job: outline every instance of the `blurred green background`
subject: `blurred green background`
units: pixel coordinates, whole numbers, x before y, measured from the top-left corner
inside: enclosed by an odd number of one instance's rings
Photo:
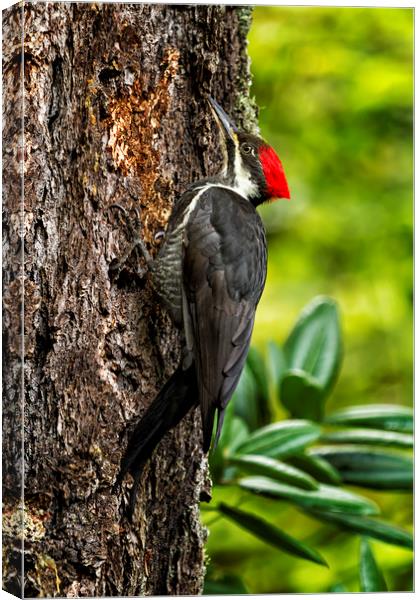
[[[315,295],[325,294],[335,299],[340,307],[344,336],[344,361],[336,389],[327,404],[327,411],[351,404],[376,403],[412,404],[412,224],[413,14],[412,9],[279,7],[256,7],[249,39],[253,86],[252,91],[260,108],[260,131],[282,158],[293,200],[272,203],[261,210],[268,234],[269,263],[267,284],[258,311],[252,343],[265,353],[267,341],[273,339],[282,344],[301,310]],[[279,513],[279,503],[273,503],[271,519],[294,536],[319,544],[332,568],[328,569],[298,560],[269,547],[222,518],[211,525],[207,551],[210,558],[209,573],[212,579],[240,576],[250,593],[325,592],[337,581],[343,582],[353,591],[357,590],[358,539],[326,529],[285,504]],[[395,591],[411,589],[411,552],[378,542],[372,543],[376,555]],[[412,519],[411,495],[371,492],[386,518],[409,529]],[[215,502],[228,497],[232,504],[232,489],[217,489]],[[278,405],[277,419],[285,418],[286,412]],[[211,523],[212,518],[204,513],[204,523]]]

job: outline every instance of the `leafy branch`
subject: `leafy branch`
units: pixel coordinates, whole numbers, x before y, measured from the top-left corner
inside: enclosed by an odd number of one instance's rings
[[[339,313],[335,302],[328,298],[318,297],[305,307],[283,346],[270,342],[267,360],[253,347],[233,401],[228,408],[218,448],[212,453],[210,465],[215,486],[234,485],[248,495],[289,503],[320,522],[333,525],[339,530],[361,535],[360,578],[362,592],[386,590],[385,582],[368,543],[369,537],[397,546],[412,549],[413,541],[410,533],[378,517],[380,511],[378,505],[363,494],[363,489],[387,491],[411,491],[413,483],[412,447],[413,443],[413,414],[411,409],[402,406],[383,404],[353,406],[325,415],[325,405],[336,384],[343,358],[343,347]],[[265,542],[298,558],[329,566],[318,550],[293,537],[261,516],[241,509],[223,501],[215,507],[220,516],[229,520]],[[270,396],[270,379],[275,389],[275,398],[290,415],[289,419],[272,423],[273,408]],[[346,483],[361,488],[360,494],[346,489]]]

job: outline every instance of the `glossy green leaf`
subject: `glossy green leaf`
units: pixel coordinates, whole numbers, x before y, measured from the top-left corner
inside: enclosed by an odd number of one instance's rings
[[[282,348],[274,341],[270,341],[267,345],[267,354],[268,372],[277,396],[279,395],[281,382],[284,373],[287,367],[286,363],[286,359]]]
[[[282,498],[300,506],[307,508],[315,508],[334,511],[365,515],[372,514],[377,514],[378,510],[376,504],[366,498],[340,489],[336,487],[325,485],[320,485],[318,490],[308,491],[277,482],[266,477],[250,477],[239,480],[239,483],[241,487],[250,491],[272,497]]]
[[[226,455],[228,455],[233,452],[234,452],[237,447],[246,441],[249,437],[249,430],[247,425],[241,417],[233,416],[230,429],[230,436],[225,446]]]
[[[223,425],[222,432],[217,448],[209,454],[209,464],[212,477],[214,483],[219,483],[226,479],[230,479],[234,474],[230,472],[226,459],[229,454],[235,451],[236,446],[244,442],[249,436],[249,431],[247,426],[241,418],[233,415],[233,407],[229,408]]]
[[[411,457],[405,455],[356,446],[348,446],[343,447],[325,446],[309,450],[310,454],[323,458],[339,471],[343,482],[354,484],[373,489],[394,490],[411,490],[413,485],[413,465]]]
[[[229,402],[226,408],[224,416],[224,420],[223,425],[218,443],[217,449],[222,449],[228,446],[232,439],[233,435],[232,428],[232,424],[234,417],[234,402]]]
[[[318,383],[325,394],[330,390],[337,377],[342,357],[342,344],[339,317],[336,303],[332,299],[325,297],[317,297],[305,307],[299,317],[284,346],[285,355],[288,368],[303,371],[309,375]]]
[[[367,539],[363,538],[362,537],[360,551],[360,563],[359,567],[360,581],[361,592],[379,592],[388,591],[386,583],[383,575],[377,564]]]
[[[230,506],[220,502],[218,506],[219,512],[241,527],[252,533],[260,539],[269,544],[288,553],[313,562],[318,564],[327,566],[325,559],[315,550],[285,533],[281,530],[270,523],[252,514]]]
[[[391,431],[387,431],[370,429],[346,429],[344,430],[330,432],[322,435],[321,440],[326,442],[341,443],[353,443],[375,445],[386,446],[390,446],[410,448],[413,446],[413,436],[409,434]]]
[[[297,369],[290,369],[285,372],[281,382],[280,393],[281,401],[283,405],[289,412],[292,417],[297,418],[304,418],[319,421],[323,418],[325,394],[320,384],[312,376],[301,370]]]
[[[219,579],[211,579],[206,577],[204,584],[203,595],[230,595],[249,594],[249,591],[242,579],[238,576],[234,575],[226,575]]]
[[[243,419],[251,431],[259,427],[258,393],[256,381],[248,364],[245,364],[237,387],[235,391],[231,402],[233,403],[235,415]]]
[[[328,593],[348,593],[349,591],[347,587],[340,583],[338,583],[333,585],[332,585],[328,591],[330,592]]]
[[[253,432],[246,441],[239,445],[236,449],[238,454],[262,454],[266,456],[276,457],[280,457],[292,454],[297,452],[319,438],[321,431],[317,425],[309,421],[301,420],[284,420],[259,429]]]
[[[258,414],[258,426],[262,426],[270,421],[269,395],[268,372],[264,358],[259,350],[255,347],[251,346],[247,358],[247,363],[256,383]]]
[[[334,485],[339,485],[341,482],[341,478],[337,470],[329,463],[320,457],[316,456],[311,456],[305,453],[302,453],[286,457],[286,462],[308,473],[319,482]]]
[[[367,427],[395,431],[406,432],[408,433],[413,432],[413,412],[411,408],[405,406],[381,404],[370,404],[368,405],[354,406],[334,412],[326,417],[325,422],[333,424],[342,424],[360,427]]]
[[[409,549],[413,549],[413,536],[408,532],[383,521],[361,516],[324,512],[317,510],[312,510],[308,513],[321,521],[336,524],[341,528],[362,534],[382,541],[394,545]]]
[[[244,454],[242,455],[236,455],[229,457],[229,463],[239,468],[242,472],[269,477],[275,480],[282,481],[300,488],[309,490],[318,489],[319,485],[311,476],[300,470],[270,457],[259,455]]]

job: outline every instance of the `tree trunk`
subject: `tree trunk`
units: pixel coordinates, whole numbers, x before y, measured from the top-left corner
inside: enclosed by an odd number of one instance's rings
[[[203,585],[205,532],[200,524],[198,503],[201,493],[209,488],[206,460],[201,451],[201,427],[198,411],[192,411],[159,445],[143,475],[133,524],[123,516],[131,481],[128,476],[120,492],[112,492],[128,433],[180,360],[178,334],[153,293],[149,279],[138,274],[139,259],[134,252],[119,275],[112,277],[110,263],[124,254],[131,240],[112,203],[140,211],[144,238],[153,254],[160,246],[155,234],[164,228],[173,203],[188,183],[214,171],[220,165],[216,133],[204,95],[210,92],[240,124],[255,117],[248,98],[249,81],[246,39],[251,10],[218,6],[184,6],[26,2],[3,12],[4,168],[4,416],[4,589],[27,596],[73,596],[199,594]],[[22,573],[22,518],[24,522],[24,568]],[[24,508],[21,499],[23,474]]]

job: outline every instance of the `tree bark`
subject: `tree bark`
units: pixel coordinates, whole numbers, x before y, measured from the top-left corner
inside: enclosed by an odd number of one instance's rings
[[[135,516],[132,524],[123,516],[131,481],[125,480],[122,492],[111,492],[129,431],[179,362],[179,337],[164,310],[158,305],[148,278],[138,275],[138,260],[134,252],[117,278],[111,276],[109,266],[127,250],[130,238],[112,203],[140,211],[144,238],[153,255],[159,248],[155,234],[164,228],[173,203],[188,183],[214,171],[220,165],[216,133],[204,96],[210,92],[241,125],[256,117],[248,98],[249,78],[246,39],[251,10],[218,6],[187,6],[26,2],[3,12],[3,61],[4,319],[4,472],[4,586],[9,592],[27,596],[68,596],[199,594],[203,585],[205,532],[200,524],[198,503],[201,493],[209,488],[207,462],[201,451],[201,427],[198,412],[193,410],[175,430],[166,435],[143,474]],[[22,580],[22,518],[24,522],[24,575]],[[24,476],[24,506],[21,501],[21,477]]]

